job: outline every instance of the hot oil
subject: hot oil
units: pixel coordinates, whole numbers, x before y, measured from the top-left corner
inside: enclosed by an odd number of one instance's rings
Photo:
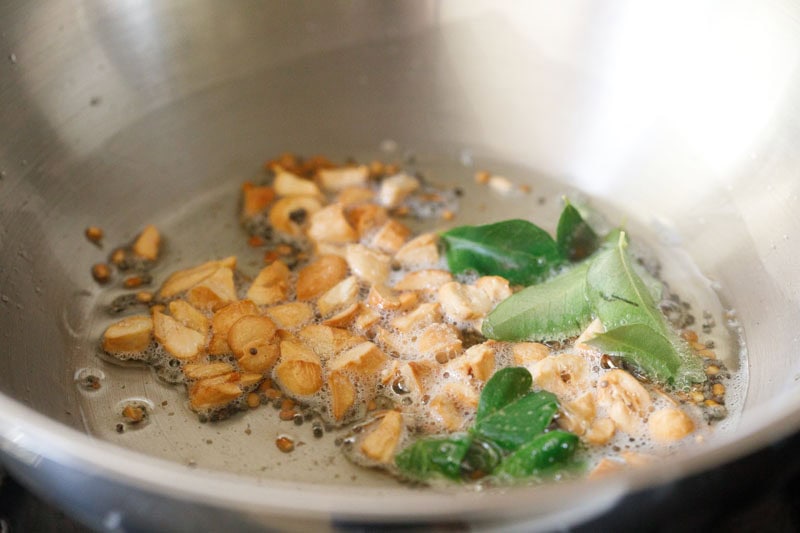
[[[101,356],[105,363],[99,363],[97,353],[86,354],[84,367],[101,365],[106,375],[103,389],[82,397],[85,422],[90,433],[142,452],[196,467],[228,471],[272,479],[326,483],[355,482],[368,485],[394,484],[389,477],[376,471],[360,468],[346,460],[335,442],[347,440],[351,428],[335,429],[326,410],[331,403],[323,392],[305,400],[310,419],[298,426],[292,421],[280,420],[279,411],[264,399],[256,409],[246,407],[246,392],[236,403],[235,410],[242,409],[225,420],[202,423],[188,407],[180,364],[156,345],[141,358],[155,364],[153,373],[140,364],[124,365]],[[264,249],[251,247],[238,222],[239,178],[199,195],[158,220],[142,221],[157,225],[165,237],[164,254],[152,272],[156,288],[171,271],[236,254],[243,282],[253,277],[263,265]],[[416,230],[440,230],[455,225],[483,223],[511,218],[528,218],[553,234],[561,207],[560,198],[566,194],[574,201],[581,196],[556,182],[541,178],[530,179],[530,172],[515,167],[493,163],[487,167],[510,178],[532,182],[533,191],[501,194],[473,182],[474,166],[463,164],[454,157],[416,157],[411,166],[433,184],[459,188],[458,211],[454,220],[411,218],[403,221]],[[708,310],[718,325],[700,338],[712,341],[731,370],[744,355],[739,331],[726,329],[726,311],[710,284],[679,250],[669,249],[667,255],[657,240],[652,247],[663,277],[682,298],[691,298],[690,307],[697,316]],[[448,383],[459,381],[455,374],[438,383],[427,383],[428,397],[412,397],[399,382],[379,384],[379,398],[403,406],[421,429],[438,427],[426,414],[427,402]],[[690,412],[699,430],[694,434],[704,440],[734,427],[744,396],[747,375],[740,369],[725,381],[728,418],[712,429],[699,414]],[[619,457],[627,451],[660,455],[681,446],[654,446],[644,435],[633,437],[618,433],[615,439],[588,457],[590,465],[606,455]],[[112,407],[129,398],[147,398],[152,404],[147,425],[136,432],[118,433],[113,422],[118,415]],[[113,319],[104,310],[122,292],[111,290],[99,294],[88,339],[97,339]],[[400,359],[413,348],[417,330],[401,339],[401,349],[395,354]],[[346,422],[377,416],[378,410],[368,413],[363,408],[350,414]],[[513,364],[509,351],[500,350],[497,355],[498,368]],[[372,153],[357,158],[365,162],[375,157],[405,159],[396,154]],[[594,386],[602,373],[598,361],[592,361],[592,381]],[[289,454],[276,443],[282,438],[292,441],[292,450]],[[654,394],[655,408],[670,403]],[[634,244],[648,231],[632,231]],[[404,271],[393,271],[390,283],[402,278]],[[220,413],[202,413],[206,419],[216,419]],[[448,198],[445,206],[452,209],[454,198]],[[358,390],[359,397],[368,397],[367,391]],[[288,242],[302,248],[302,243]]]

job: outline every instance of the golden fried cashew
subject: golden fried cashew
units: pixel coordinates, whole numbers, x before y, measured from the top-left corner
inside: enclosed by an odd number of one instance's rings
[[[594,395],[592,392],[588,392],[575,400],[562,404],[561,409],[561,415],[557,420],[558,426],[579,436],[584,435],[591,426],[596,416],[596,409]]]
[[[164,314],[156,310],[153,314],[153,333],[155,338],[164,346],[165,350],[178,359],[191,359],[197,356],[203,350],[206,340],[206,335],[184,325],[170,316]]]
[[[454,281],[446,283],[440,287],[437,294],[438,298],[446,315],[453,320],[466,320],[484,317],[492,309],[492,302],[484,291],[474,286],[466,285]]]
[[[388,463],[393,460],[395,450],[402,434],[403,426],[403,419],[401,414],[396,411],[386,411],[383,417],[376,428],[370,432],[361,444],[361,451],[368,457],[380,463]]]
[[[302,236],[303,228],[307,225],[309,216],[323,208],[321,203],[315,196],[287,196],[280,199],[273,204],[269,212],[269,221],[273,228],[284,233],[294,236]]]
[[[144,351],[149,345],[151,340],[153,329],[153,319],[149,316],[131,316],[117,322],[108,327],[103,336],[103,348],[107,353],[139,352]]]
[[[258,305],[272,305],[286,299],[288,293],[289,285],[290,272],[287,266],[280,260],[276,260],[266,267],[262,269],[253,281],[247,292],[246,297]]]
[[[695,427],[691,418],[683,411],[677,408],[664,408],[653,413],[649,416],[648,425],[648,429],[651,436],[658,442],[667,443],[675,442],[682,439],[692,433]]]
[[[639,381],[626,371],[619,369],[615,369],[606,373],[599,379],[597,387],[597,403],[605,408],[609,416],[619,429],[629,434],[633,434],[637,432],[652,403],[649,394]]]
[[[405,243],[396,253],[394,257],[395,261],[405,268],[417,268],[436,265],[439,261],[438,242],[438,238],[436,234],[432,233],[425,233]]]
[[[536,385],[555,394],[561,398],[573,397],[587,388],[589,380],[589,364],[584,357],[573,354],[563,354],[555,356],[546,357],[535,364],[532,369],[533,380]]]
[[[163,298],[170,298],[193,287],[212,275],[221,267],[226,267],[230,269],[236,269],[236,256],[230,256],[220,260],[214,260],[189,268],[173,272],[165,281],[159,291],[159,295]]]

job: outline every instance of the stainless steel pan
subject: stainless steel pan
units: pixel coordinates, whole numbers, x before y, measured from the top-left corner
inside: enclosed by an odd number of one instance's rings
[[[796,2],[523,2],[515,3],[469,2],[98,2],[7,2],[0,5],[0,306],[0,461],[27,485],[98,529],[297,528],[339,523],[454,522],[488,526],[553,527],[578,522],[612,507],[622,495],[714,468],[800,429],[799,285],[800,103],[800,5]],[[380,153],[384,139],[411,153],[434,174],[467,187],[473,166],[496,167],[533,186],[534,194],[550,198],[558,191],[584,191],[612,218],[626,217],[643,238],[688,253],[721,294],[722,305],[735,310],[746,337],[749,380],[742,415],[732,430],[674,461],[603,480],[488,493],[416,491],[371,472],[353,470],[337,456],[325,468],[314,467],[311,444],[288,457],[274,450],[275,414],[263,408],[221,424],[200,424],[186,414],[180,391],[167,387],[143,368],[113,365],[97,357],[95,339],[109,319],[97,308],[114,295],[97,290],[88,268],[105,254],[81,237],[86,225],[102,224],[109,244],[132,238],[143,223],[156,222],[165,230],[170,267],[233,251],[247,257],[235,224],[236,184],[254,173],[262,160],[285,150],[341,156]],[[530,214],[535,202],[522,198],[499,202],[466,191],[462,221]],[[131,397],[151,400],[155,412],[148,426],[120,435],[115,432],[114,405]],[[105,374],[101,391],[89,392],[76,385],[75,371],[88,368]],[[307,427],[299,427],[297,437],[312,441]]]

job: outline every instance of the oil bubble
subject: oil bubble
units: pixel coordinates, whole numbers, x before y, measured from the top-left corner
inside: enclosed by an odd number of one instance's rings
[[[139,429],[145,426],[149,423],[154,407],[153,403],[149,400],[144,398],[130,398],[118,402],[115,408],[115,412],[117,416],[117,420],[121,422],[126,429]]]
[[[74,375],[74,380],[80,389],[91,392],[97,391],[101,389],[103,380],[106,378],[105,373],[99,369],[87,367],[78,369]]]

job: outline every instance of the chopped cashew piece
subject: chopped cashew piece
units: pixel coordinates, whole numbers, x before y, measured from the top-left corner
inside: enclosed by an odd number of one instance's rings
[[[603,375],[598,382],[597,389],[597,403],[606,408],[608,415],[615,423],[618,428],[628,434],[636,434],[644,417],[648,412],[652,402],[649,394],[639,381],[626,371],[618,369],[614,369]]]
[[[322,324],[334,327],[347,327],[354,321],[359,312],[360,307],[360,303],[353,303],[352,305],[327,318],[322,321]]]
[[[360,344],[366,340],[364,337],[354,334],[347,330],[323,325],[311,324],[303,328],[298,332],[297,337],[316,353],[322,360],[326,360],[339,353]]]
[[[690,417],[683,411],[677,408],[664,408],[649,415],[648,428],[650,434],[657,442],[668,443],[679,441],[690,434],[694,431],[694,424]]]
[[[158,229],[153,225],[147,225],[139,235],[135,241],[132,248],[135,255],[150,261],[154,261],[158,258],[161,238]]]
[[[244,393],[244,389],[256,384],[263,378],[257,374],[239,374],[235,372],[201,380],[195,383],[189,390],[190,404],[196,410],[207,409],[226,405]]]
[[[193,380],[197,380],[210,378],[228,374],[234,372],[234,368],[230,364],[223,362],[215,362],[213,363],[188,363],[183,368],[184,375],[189,379]]]
[[[444,391],[433,398],[430,403],[430,407],[432,411],[440,420],[445,429],[449,431],[457,431],[463,429],[467,420],[463,413],[476,409],[478,404],[478,395],[472,388],[467,385],[459,383],[449,383],[444,387]]]
[[[382,385],[386,385],[390,383],[398,374],[399,363],[397,359],[393,359],[387,367],[383,369],[380,375],[380,382]]]
[[[411,290],[416,291],[437,290],[443,285],[454,280],[452,274],[448,271],[436,269],[424,269],[410,272],[403,277],[404,278],[393,287],[397,290]]]
[[[113,324],[107,328],[103,336],[103,348],[106,352],[114,354],[130,352],[140,352],[145,350],[149,346],[153,330],[153,319],[149,316],[132,316],[121,320]]]
[[[387,253],[396,253],[403,245],[411,234],[411,230],[403,224],[391,218],[378,230],[372,239],[371,245]]]
[[[369,177],[369,168],[365,165],[353,166],[334,168],[328,168],[320,169],[316,175],[320,183],[325,190],[333,192],[338,192],[353,187],[366,185]]]
[[[519,366],[527,366],[542,360],[550,354],[549,348],[544,344],[533,342],[519,342],[512,344],[512,354],[514,359],[514,363]]]
[[[257,347],[256,353],[252,353],[252,349],[246,351],[245,353],[238,361],[239,366],[244,370],[248,372],[263,374],[271,370],[280,355],[279,346],[276,342],[269,344],[264,344]]]
[[[238,379],[239,384],[243,387],[249,387],[262,381],[264,377],[259,374],[255,373],[240,373]]]
[[[407,196],[417,190],[420,186],[419,180],[415,177],[404,174],[400,174],[383,179],[378,196],[381,204],[390,208],[399,206]]]
[[[237,300],[237,296],[233,278],[233,271],[227,267],[220,267],[208,277],[188,290],[186,297],[189,303],[200,309],[206,309],[215,310]]]
[[[589,384],[589,364],[583,357],[573,354],[562,354],[547,357],[538,362],[532,369],[533,380],[536,385],[555,394],[561,399],[566,399],[586,389]]]
[[[190,304],[182,300],[172,300],[168,306],[171,316],[182,324],[204,335],[208,332],[210,325],[210,321],[202,313]]]
[[[445,284],[440,287],[438,291],[438,299],[446,315],[454,320],[465,320],[484,317],[491,309],[492,304],[485,292],[473,286],[462,284],[454,281]]]
[[[390,257],[380,252],[371,250],[360,244],[352,244],[347,246],[346,253],[347,262],[354,274],[370,283],[377,284],[383,284],[387,279],[389,275],[391,262]]]
[[[246,355],[256,355],[272,343],[277,329],[274,323],[268,317],[252,315],[248,315],[240,318],[228,329],[227,342],[236,359],[240,359]]]
[[[232,269],[236,268],[236,256],[231,256],[221,260],[210,261],[194,267],[177,271],[171,274],[163,284],[159,291],[159,295],[163,298],[169,298],[187,290],[214,274],[219,268],[224,267]]]
[[[388,358],[373,342],[366,341],[343,352],[330,362],[330,368],[332,371],[341,370],[355,374],[362,378],[365,378],[377,375],[377,370],[387,362]]]
[[[358,308],[355,317],[355,327],[362,332],[368,331],[380,321],[381,316],[367,306],[358,303]]]
[[[453,399],[444,394],[439,394],[432,399],[430,403],[430,409],[438,418],[446,430],[451,431],[457,431],[461,429],[465,421],[460,409]]]
[[[320,196],[321,193],[318,187],[313,181],[303,178],[285,170],[281,169],[277,173],[274,179],[273,186],[277,194],[281,196]]]
[[[584,435],[591,426],[596,416],[596,409],[594,395],[590,392],[589,392],[570,402],[562,404],[561,409],[561,416],[556,419],[559,427],[580,436]]]
[[[388,214],[384,208],[374,204],[356,205],[348,210],[348,219],[351,225],[355,228],[359,235],[359,237],[363,237],[367,233],[374,228],[383,225],[388,219]]]
[[[358,279],[354,276],[349,276],[331,288],[317,299],[317,307],[322,316],[327,316],[346,307],[350,306],[356,302],[360,288],[358,283]]]
[[[243,316],[260,314],[258,308],[251,300],[242,300],[228,305],[215,312],[211,319],[212,327],[212,335],[208,349],[209,354],[216,355],[223,354],[229,352],[230,348],[227,342],[228,333],[233,324]]]
[[[401,414],[396,411],[386,411],[384,415],[376,428],[368,434],[362,442],[360,447],[362,452],[368,457],[380,463],[389,463],[393,460],[395,450],[400,440],[403,428],[403,419]]]
[[[375,195],[375,194],[371,189],[364,187],[350,187],[341,191],[339,195],[337,196],[336,201],[346,206],[351,206],[366,203],[372,201]]]
[[[380,326],[377,326],[374,338],[375,342],[381,345],[386,350],[398,356],[402,357],[408,353],[413,353],[413,346],[405,341],[407,340],[393,332],[387,330]]]
[[[651,455],[637,452],[625,451],[621,451],[620,455],[625,462],[630,466],[639,467],[646,466],[650,464],[654,461],[655,457]]]
[[[395,329],[401,332],[406,333],[416,329],[421,329],[433,323],[440,322],[442,317],[439,303],[432,302],[420,304],[417,308],[403,315],[396,316],[391,320],[390,325]]]
[[[424,396],[426,389],[426,385],[431,378],[436,375],[439,366],[435,363],[431,361],[410,361],[403,362],[398,365],[397,371],[402,379],[402,387],[418,397]]]
[[[484,292],[494,304],[496,304],[504,300],[512,295],[508,280],[499,276],[484,276],[477,279],[473,285]]]
[[[235,373],[234,373],[203,379],[197,382],[190,388],[189,393],[190,402],[192,407],[197,410],[211,408],[225,405],[235,399],[242,394],[242,390],[235,381]]]
[[[309,300],[317,297],[335,286],[347,276],[348,265],[344,259],[335,255],[323,255],[299,271],[297,282],[297,298],[300,300]]]
[[[294,236],[301,236],[304,228],[310,216],[322,208],[321,201],[312,196],[288,196],[282,198],[275,202],[269,212],[269,220],[272,227],[281,232]]]
[[[308,230],[308,236],[311,240],[339,244],[352,243],[357,241],[359,236],[357,232],[349,223],[344,215],[343,206],[337,203],[324,207],[312,215],[310,221],[310,226]]]
[[[205,344],[205,334],[202,334],[195,330],[185,326],[173,318],[159,311],[153,312],[153,331],[155,339],[162,344],[167,352],[179,359],[191,359],[197,356],[201,351]]]
[[[616,426],[613,420],[609,418],[601,418],[596,420],[586,432],[583,438],[592,445],[603,445],[610,441],[616,430]]]
[[[291,302],[267,308],[266,312],[280,328],[287,329],[295,329],[313,320],[314,312],[311,306],[304,302]]]
[[[272,305],[286,299],[289,287],[289,282],[290,272],[288,268],[282,261],[276,260],[266,267],[262,269],[253,281],[245,296],[257,305]]]
[[[314,393],[322,387],[322,371],[320,359],[312,350],[301,343],[292,341],[281,341],[280,346],[280,359],[274,371],[275,376],[285,390],[294,395],[309,395]]]
[[[356,396],[356,391],[354,386],[349,377],[344,373],[340,371],[333,371],[328,378],[328,384],[331,395],[331,409],[333,417],[337,421],[341,421],[344,417],[347,411],[354,405]]]
[[[409,241],[400,248],[395,255],[394,258],[400,265],[406,268],[418,268],[426,266],[434,266],[439,262],[438,241],[438,237],[432,233],[425,233]]]
[[[465,352],[448,363],[447,368],[452,371],[456,371],[465,376],[470,376],[481,381],[487,381],[495,371],[495,351],[487,342],[469,347]]]
[[[449,324],[436,323],[428,326],[422,330],[417,339],[416,346],[418,351],[423,354],[433,357],[438,363],[444,363],[460,354],[462,347],[462,342],[459,336],[458,329]]]
[[[594,479],[616,472],[620,471],[625,468],[625,464],[623,462],[607,458],[603,458],[588,475],[588,479]]]
[[[376,284],[371,287],[366,303],[369,306],[379,310],[398,310],[401,306],[400,295],[392,289],[382,284]]]
[[[253,183],[247,182],[242,185],[243,199],[243,213],[245,216],[252,217],[259,214],[271,203],[275,196],[275,190],[268,186],[255,186]]]
[[[325,255],[333,255],[345,258],[346,254],[346,245],[337,244],[320,241],[314,242],[314,255],[318,257]]]
[[[418,293],[413,291],[404,292],[399,295],[399,299],[400,305],[399,309],[405,311],[410,309],[416,307],[419,301],[419,297]]]

